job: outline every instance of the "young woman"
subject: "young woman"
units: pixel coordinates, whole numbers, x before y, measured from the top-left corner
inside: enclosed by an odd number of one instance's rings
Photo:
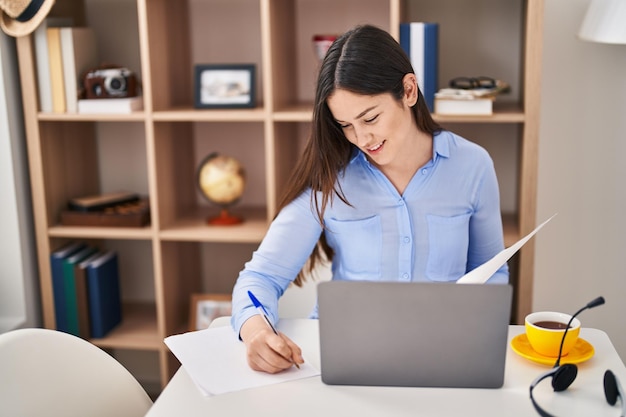
[[[497,179],[491,158],[483,148],[443,129],[432,119],[419,88],[409,59],[397,42],[384,30],[367,25],[351,29],[333,43],[322,63],[317,84],[311,136],[293,175],[277,215],[260,246],[239,276],[234,288],[232,326],[247,346],[247,360],[252,369],[274,373],[303,362],[299,347],[283,334],[275,335],[258,313],[247,294],[250,290],[267,310],[271,321],[278,321],[278,300],[290,283],[302,284],[305,272],[324,260],[332,261],[332,278],[342,280],[440,281],[451,282],[488,260],[504,248]],[[508,283],[508,270],[505,264],[488,282]],[[315,309],[310,317],[318,317]]]

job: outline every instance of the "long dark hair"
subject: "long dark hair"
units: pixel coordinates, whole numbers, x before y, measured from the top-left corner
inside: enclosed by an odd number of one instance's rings
[[[338,88],[364,95],[375,95],[389,93],[400,102],[404,94],[403,77],[409,73],[414,73],[410,60],[399,44],[388,32],[371,25],[362,25],[354,28],[340,36],[330,47],[321,65],[318,78],[313,113],[313,120],[311,133],[302,155],[289,182],[285,193],[279,206],[279,210],[291,202],[308,188],[312,189],[312,204],[323,227],[324,210],[334,195],[349,205],[337,182],[337,176],[347,165],[355,148],[346,138],[342,130],[335,120],[327,104],[327,99]],[[424,100],[422,93],[418,90],[418,101],[412,108],[412,113],[419,129],[424,132],[433,134],[442,129],[432,118]],[[322,234],[309,259],[307,271],[312,271],[317,263],[325,259],[332,260],[333,252]],[[305,268],[296,277],[294,283],[300,287],[305,282]]]

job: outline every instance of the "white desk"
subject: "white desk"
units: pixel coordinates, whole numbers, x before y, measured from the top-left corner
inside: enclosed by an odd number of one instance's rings
[[[538,416],[529,398],[529,385],[538,375],[549,370],[549,366],[534,363],[517,355],[509,346],[507,354],[504,386],[500,389],[472,389],[334,386],[324,385],[320,376],[210,397],[203,397],[182,366],[177,372],[154,404],[146,417],[243,416],[267,417],[290,416],[378,416]],[[611,369],[625,387],[626,383],[626,369],[606,333],[596,329],[582,328],[580,336],[595,346],[595,354],[589,361],[580,364],[577,378],[567,391],[554,394],[549,378],[541,382],[533,392],[535,399],[549,413],[558,416],[620,416],[620,403],[612,407],[605,400],[603,388],[603,376],[606,369]],[[319,369],[318,321],[314,320],[288,320],[282,319],[278,327],[300,345],[306,358]],[[510,326],[509,339],[524,331],[523,326]]]

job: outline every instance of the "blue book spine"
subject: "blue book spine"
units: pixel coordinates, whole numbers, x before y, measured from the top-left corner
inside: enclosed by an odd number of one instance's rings
[[[401,46],[409,58],[410,60],[410,23],[401,23],[400,26],[399,42]]]
[[[430,111],[434,112],[434,97],[438,87],[438,29],[439,25],[436,23],[414,22],[400,24],[400,45],[407,54],[410,60],[418,82],[418,86]]]
[[[118,258],[116,252],[107,252],[106,254],[87,265],[87,286],[89,305],[89,311],[91,330],[91,337],[96,338],[102,338],[117,325],[121,322],[122,318],[121,300],[118,263]]]
[[[69,332],[66,310],[66,304],[64,278],[63,264],[65,259],[85,247],[83,243],[72,243],[50,254],[51,271],[52,285],[53,289],[54,307],[56,323],[56,327],[58,331]]]
[[[423,92],[425,99],[430,111],[434,112],[434,98],[438,88],[438,33],[439,25],[435,23],[424,23],[424,90]]]

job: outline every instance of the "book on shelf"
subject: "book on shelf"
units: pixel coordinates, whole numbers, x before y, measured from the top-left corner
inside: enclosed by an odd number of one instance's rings
[[[461,99],[457,98],[435,97],[434,113],[438,115],[493,115],[493,103],[496,99],[494,97],[472,98],[467,98]]]
[[[75,283],[77,312],[79,336],[86,339],[90,337],[91,335],[89,312],[88,290],[87,285],[87,265],[97,258],[101,256],[101,252],[95,252],[84,260],[77,263],[74,269],[74,277]]]
[[[63,64],[61,48],[60,29],[59,27],[49,27],[47,31],[49,70],[51,83],[52,111],[55,113],[64,113],[66,109]]]
[[[74,19],[67,17],[46,17],[33,33],[38,88],[39,102],[39,107],[41,112],[53,112],[52,101],[49,55],[48,50],[47,29],[50,27],[63,27],[72,25]]]
[[[114,251],[109,251],[90,261],[86,266],[87,287],[91,332],[91,337],[96,338],[102,338],[121,322],[122,315],[118,259],[118,254]]]
[[[85,72],[98,66],[98,57],[95,33],[92,28],[84,27],[62,27],[60,30],[61,50],[63,66],[64,82],[64,92],[66,104],[66,111],[69,113],[78,113],[78,97],[83,89],[83,82],[82,78]]]
[[[137,96],[136,97],[112,98],[82,99],[78,101],[78,113],[85,114],[126,114],[138,111],[143,110],[143,100],[142,96]]]
[[[80,332],[77,294],[76,289],[76,267],[78,264],[92,255],[98,250],[94,247],[86,246],[86,247],[63,260],[63,270],[65,294],[65,310],[68,328],[67,332],[74,335],[79,336]]]
[[[86,212],[100,211],[121,204],[130,203],[139,201],[140,197],[138,193],[123,191],[119,191],[102,194],[83,196],[70,199],[68,203],[68,208],[71,210]]]
[[[65,332],[69,331],[66,311],[65,310],[66,302],[63,266],[64,260],[81,249],[85,248],[85,244],[80,242],[72,242],[51,253],[50,258],[52,284],[56,325],[57,330]]]
[[[432,112],[434,108],[434,97],[438,87],[438,51],[439,27],[438,23],[418,22],[400,23],[400,44],[410,59],[421,91],[428,107]]]

